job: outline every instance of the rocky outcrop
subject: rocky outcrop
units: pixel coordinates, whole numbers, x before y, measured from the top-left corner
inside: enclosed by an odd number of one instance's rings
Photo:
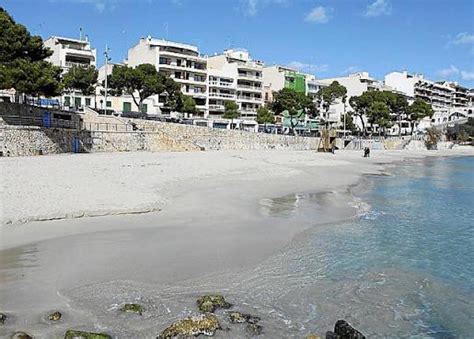
[[[98,333],[81,331],[73,330],[68,330],[65,335],[64,339],[111,339],[113,338],[109,335],[104,333]]]
[[[260,318],[249,314],[245,314],[237,311],[232,311],[227,314],[228,316],[229,321],[233,323],[250,323],[255,324],[260,321]]]
[[[124,304],[121,309],[124,312],[140,314],[141,316],[144,310],[142,306],[140,304],[128,303],[129,304]]]
[[[54,322],[58,321],[62,318],[62,314],[58,311],[51,313],[48,317],[48,318],[50,321],[54,321]]]
[[[334,330],[334,332],[330,332],[330,331],[326,333],[326,339],[365,339],[365,336],[357,330],[350,325],[350,324],[343,320],[338,320],[335,325]]]
[[[20,332],[15,332],[11,337],[11,339],[30,339],[34,338],[30,335],[28,333],[19,331]]]
[[[3,325],[7,320],[7,316],[5,314],[1,313],[0,314],[0,325]]]
[[[216,309],[221,308],[227,309],[233,306],[231,305],[233,304],[228,303],[222,295],[206,295],[199,298],[198,297],[197,303],[198,307],[201,312],[214,312]]]
[[[194,316],[179,320],[175,322],[165,329],[157,338],[160,339],[168,339],[178,337],[189,337],[203,335],[209,336],[213,336],[217,330],[221,328],[220,324],[216,316],[212,314],[208,314],[204,315]]]

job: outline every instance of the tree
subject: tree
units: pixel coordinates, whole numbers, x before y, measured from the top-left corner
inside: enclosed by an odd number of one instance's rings
[[[273,111],[279,114],[283,114],[283,112],[287,112],[290,120],[290,128],[292,133],[295,133],[295,128],[297,124],[299,119],[303,118],[305,114],[311,112],[314,108],[314,104],[311,98],[304,93],[296,92],[294,89],[284,88],[279,91],[274,93],[273,96],[274,102],[273,100],[272,107]]]
[[[170,109],[177,109],[181,93],[179,85],[174,80],[167,76],[158,72],[154,66],[150,64],[141,64],[134,68],[129,67],[125,65],[118,65],[114,66],[109,83],[110,88],[118,95],[125,93],[131,96],[134,103],[138,106],[140,111],[142,111],[142,105],[144,100],[153,95],[158,94],[162,94],[166,96],[166,103]]]
[[[233,101],[227,101],[224,106],[225,110],[224,111],[223,118],[227,119],[231,119],[231,128],[233,128],[233,120],[239,117],[240,115],[238,108],[239,108],[237,104]]]
[[[357,130],[357,126],[355,125],[351,114],[349,113],[345,113],[346,119],[346,129],[352,132],[353,133]],[[344,121],[344,116],[341,116],[341,123],[345,122]]]
[[[381,101],[373,101],[366,112],[368,120],[372,127],[373,132],[373,125],[376,124],[381,128],[385,128],[390,126],[390,111],[389,106],[385,103]]]
[[[257,123],[262,124],[273,123],[275,122],[275,118],[273,113],[265,106],[262,106],[258,108],[257,113],[257,119],[256,117]]]
[[[415,99],[415,100],[408,108],[408,112],[411,123],[411,134],[413,134],[415,127],[416,123],[425,117],[431,117],[433,113],[433,109],[432,109],[431,105],[420,99]]]
[[[345,98],[347,94],[347,90],[345,86],[341,85],[336,81],[334,81],[328,86],[320,89],[317,94],[318,100],[318,104],[322,106],[326,114],[327,119],[327,114],[330,108],[330,106],[336,103],[337,99],[340,99],[344,101],[343,103],[345,104]]]
[[[64,75],[62,80],[63,88],[70,91],[72,90],[76,90],[80,91],[83,95],[88,96],[94,94],[98,76],[98,71],[94,66],[90,66],[86,68],[78,66],[74,66]]]
[[[179,100],[177,110],[184,113],[194,114],[198,112],[195,101],[192,97],[181,94]]]
[[[21,93],[36,96],[42,95],[51,96],[59,94],[61,69],[43,60],[52,55],[52,51],[44,47],[41,37],[37,36],[31,36],[25,26],[16,23],[13,19],[4,9],[0,7],[0,89],[8,89],[12,88]]]

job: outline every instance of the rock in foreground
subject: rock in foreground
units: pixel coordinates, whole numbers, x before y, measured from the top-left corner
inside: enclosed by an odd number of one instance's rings
[[[249,314],[245,314],[237,311],[233,311],[228,313],[228,317],[230,322],[235,323],[243,323],[247,322],[248,323],[255,324],[260,321],[260,318]]]
[[[18,332],[14,333],[11,337],[11,339],[30,339],[34,338],[30,335],[24,332]]]
[[[53,313],[48,316],[48,319],[51,321],[59,321],[61,319],[62,315],[59,311],[57,311]]]
[[[350,325],[350,324],[343,320],[338,320],[335,325],[334,332],[330,332],[330,331],[326,333],[326,339],[365,339],[365,336],[357,330]]]
[[[162,339],[168,339],[178,337],[185,337],[198,336],[202,334],[208,336],[213,336],[217,330],[221,328],[218,320],[216,316],[212,314],[207,314],[205,315],[193,316],[179,320],[174,323],[164,330],[157,338]]]
[[[250,323],[246,326],[246,330],[248,334],[252,336],[256,336],[261,334],[263,330],[262,326],[259,325],[254,323]]]
[[[113,338],[109,335],[104,333],[99,333],[80,331],[72,330],[68,330],[65,335],[64,339],[111,339]]]
[[[198,297],[197,303],[198,307],[201,312],[213,312],[218,308],[224,308],[226,309],[232,307],[232,304],[227,302],[223,296],[221,295],[206,295],[199,298]]]
[[[142,314],[144,310],[142,306],[138,304],[129,303],[122,306],[121,310],[125,312],[134,313],[138,313],[136,314],[142,315]]]

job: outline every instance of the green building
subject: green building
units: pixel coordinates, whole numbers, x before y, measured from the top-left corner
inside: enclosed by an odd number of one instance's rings
[[[285,80],[284,87],[287,88],[295,90],[297,92],[304,93],[306,92],[306,88],[305,75],[294,71],[286,71],[285,74]]]

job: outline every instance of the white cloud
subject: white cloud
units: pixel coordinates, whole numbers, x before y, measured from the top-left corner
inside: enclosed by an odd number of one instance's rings
[[[268,6],[274,4],[287,4],[292,0],[241,0],[242,8],[243,11],[245,15],[250,16],[255,16],[259,11]]]
[[[443,78],[447,79],[455,77],[459,75],[460,74],[460,70],[456,67],[454,65],[450,65],[450,67],[443,69],[439,70],[437,73],[437,75]]]
[[[343,75],[352,74],[357,72],[360,71],[360,67],[356,66],[351,66],[347,67],[343,72],[340,73]]]
[[[366,17],[375,17],[383,15],[390,15],[392,11],[392,5],[390,1],[391,0],[377,0],[367,6],[365,14]]]
[[[474,34],[471,34],[464,32],[458,34],[452,39],[451,44],[455,45],[468,44],[474,44]]]
[[[332,18],[331,14],[332,10],[331,8],[326,8],[322,6],[319,6],[314,8],[306,15],[305,20],[305,21],[309,22],[320,23],[321,24],[326,23]]]
[[[438,76],[444,79],[454,80],[455,79],[460,79],[466,81],[474,81],[474,71],[470,71],[462,70],[457,67],[453,65],[450,65],[450,67],[443,69],[439,70],[437,73]]]
[[[288,64],[289,69],[290,68],[295,69],[302,72],[305,72],[313,74],[316,73],[323,73],[328,71],[329,67],[329,65],[325,64],[317,64],[305,63],[298,61],[293,61]]]
[[[474,71],[469,72],[467,71],[461,71],[461,79],[467,81],[474,81]]]

